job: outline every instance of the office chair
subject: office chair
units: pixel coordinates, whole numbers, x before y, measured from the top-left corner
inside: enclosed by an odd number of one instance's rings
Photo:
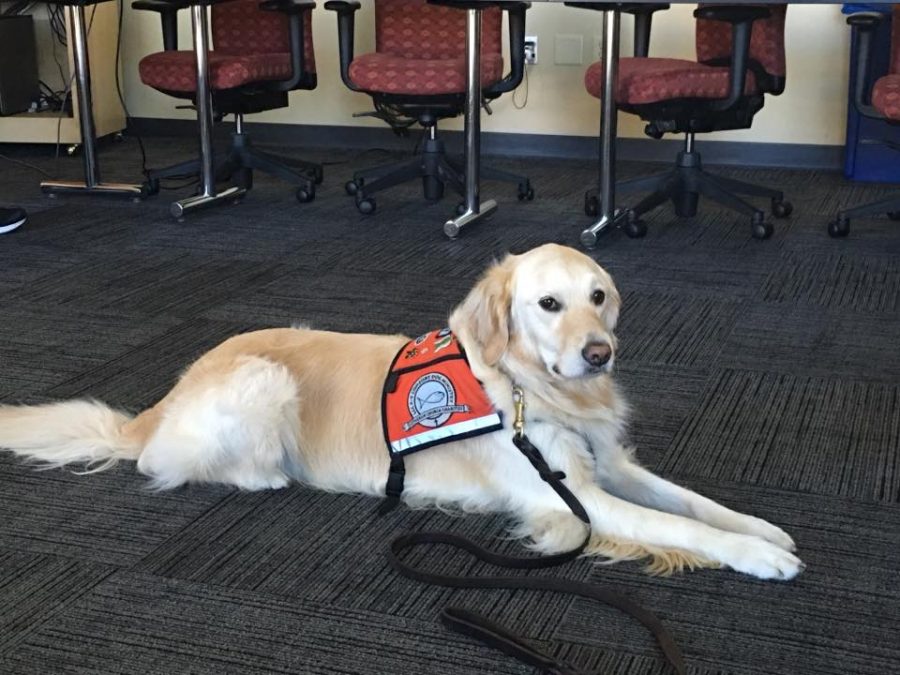
[[[401,134],[417,122],[427,130],[421,154],[412,160],[357,171],[345,187],[348,194],[355,196],[357,208],[364,214],[375,212],[375,192],[421,177],[425,199],[432,201],[441,200],[447,183],[459,194],[464,194],[465,177],[462,163],[448,156],[437,132],[439,120],[458,116],[463,112],[465,100],[466,66],[465,52],[466,14],[461,9],[430,4],[425,0],[375,0],[376,52],[354,55],[355,12],[361,7],[358,1],[329,0],[324,7],[337,13],[342,81],[353,91],[365,92],[374,99],[375,115]],[[524,72],[525,2],[510,2],[501,5],[509,14],[510,73],[503,78],[502,33],[502,11],[494,6],[483,11],[481,55],[481,79],[485,103],[519,86]],[[488,167],[481,167],[481,178],[515,182],[519,199],[533,200],[534,192],[527,177]]]
[[[162,24],[164,50],[144,57],[138,65],[142,82],[173,97],[191,100],[197,105],[201,140],[200,158],[148,173],[149,191],[158,192],[160,179],[200,174],[202,182],[200,195],[173,204],[172,214],[179,217],[189,210],[237,198],[252,187],[254,169],[271,174],[297,186],[296,195],[299,202],[309,202],[315,198],[315,184],[322,181],[322,166],[312,163],[262,152],[253,148],[244,129],[244,115],[288,106],[288,91],[299,89],[314,89],[317,83],[311,27],[311,11],[316,5],[310,0],[137,0],[133,8],[159,12]],[[230,147],[223,161],[213,166],[211,138],[213,120],[231,114],[236,118]],[[178,51],[177,11],[192,8],[195,51]],[[206,46],[206,5],[211,5],[213,51]],[[235,176],[237,185],[217,194],[215,180],[228,180]]]
[[[616,183],[617,193],[650,191],[648,195],[628,210],[624,229],[630,237],[642,237],[646,232],[646,225],[639,217],[671,199],[678,217],[693,217],[696,213],[700,195],[750,217],[753,237],[759,239],[769,238],[774,230],[763,212],[737,195],[769,197],[773,215],[780,218],[789,216],[793,208],[780,191],[710,174],[703,169],[700,154],[695,148],[695,134],[750,127],[754,114],[763,108],[765,94],[779,95],[785,87],[784,24],[787,5],[751,6],[700,6],[695,11],[697,61],[648,57],[652,15],[669,5],[630,5],[626,3],[619,6],[621,10],[635,15],[634,57],[621,59],[617,85],[617,108],[637,115],[647,122],[644,133],[657,140],[667,133],[685,133],[684,149],[678,153],[675,170]],[[602,94],[603,63],[593,63],[584,75],[587,92],[599,98]],[[589,190],[585,196],[585,212],[593,217],[599,210],[597,190]],[[575,3],[566,4],[593,9],[603,9],[602,5]]]
[[[857,69],[855,75],[854,104],[861,115],[900,124],[900,5],[894,5],[892,12],[891,56],[889,73],[875,81],[874,86],[870,86],[873,51],[873,39],[875,31],[885,15],[878,12],[860,12],[848,16],[847,23],[852,26],[857,52]],[[836,238],[845,237],[849,234],[851,217],[884,214],[892,220],[900,221],[900,193],[891,197],[871,203],[839,211],[837,218],[828,224],[828,234]]]

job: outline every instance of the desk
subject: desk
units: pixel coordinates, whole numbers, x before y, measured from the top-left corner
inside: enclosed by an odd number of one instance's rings
[[[577,0],[584,4],[595,4],[602,15],[602,49],[605,79],[601,103],[600,138],[600,154],[598,188],[601,202],[597,220],[581,233],[580,242],[587,248],[594,247],[603,231],[620,224],[625,214],[615,208],[615,144],[617,132],[617,109],[614,98],[619,60],[620,17],[619,4],[605,0]],[[478,79],[478,50],[470,48],[466,50],[470,75],[474,64],[476,68],[474,77],[467,79],[467,103],[465,111],[465,137],[468,142],[471,134],[478,134],[480,127],[480,107],[469,105],[470,100],[478,101],[477,92],[481,91]],[[478,213],[479,197],[477,166],[477,146],[470,147],[467,141],[465,149],[467,173],[471,164],[476,167],[473,180],[467,176],[466,189],[466,207]],[[763,0],[727,0],[708,4],[768,4]],[[480,22],[480,10],[471,9],[467,10],[471,35],[473,25]],[[840,4],[833,0],[799,0],[788,4]],[[660,0],[635,0],[627,4],[654,4]],[[502,4],[503,0],[480,0],[485,6]],[[665,0],[672,4],[698,4],[684,0]],[[562,5],[566,0],[531,0],[535,2],[551,2]],[[477,5],[479,0],[458,3],[465,6]],[[883,0],[875,0],[871,4],[894,4]],[[568,7],[566,11],[579,11]],[[471,192],[469,188],[473,181],[474,185]]]
[[[109,65],[115,62],[118,10],[114,2],[92,6],[87,13],[87,22],[90,27],[87,36],[87,50],[92,56],[90,79],[93,83],[93,109],[97,136],[107,136],[122,131],[126,125],[125,115],[118,98],[115,86],[115,69]],[[74,97],[72,115],[61,112],[24,113],[0,117],[0,143],[55,143],[59,133],[59,142],[68,145],[81,144],[80,123],[81,111],[78,99]],[[75,69],[74,39],[70,39],[63,55],[69,72],[73,73]],[[66,12],[66,34],[73,37],[75,30],[71,14]]]
[[[61,4],[66,6],[73,46],[74,66],[74,89],[79,111],[79,122],[83,159],[84,181],[43,181],[40,186],[44,192],[49,194],[66,193],[81,193],[128,196],[137,200],[145,197],[145,191],[140,185],[134,184],[105,182],[101,180],[96,154],[96,130],[94,117],[91,82],[91,70],[89,65],[85,6],[99,4],[108,0],[42,0],[48,4]],[[114,64],[114,68],[118,68],[118,64]]]

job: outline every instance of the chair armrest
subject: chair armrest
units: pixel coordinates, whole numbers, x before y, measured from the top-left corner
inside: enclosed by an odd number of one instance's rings
[[[521,83],[524,76],[525,64],[526,11],[532,6],[530,2],[504,2],[499,5],[508,13],[508,19],[510,62],[510,72],[503,79],[484,90],[486,95],[490,98],[495,98],[501,94],[516,89]]]
[[[306,26],[304,20],[304,14],[313,10],[316,6],[315,0],[262,0],[258,5],[261,10],[266,11],[279,12],[287,15],[291,64],[291,76],[286,80],[273,82],[270,86],[279,91],[289,91],[295,89],[308,74],[305,59]]]
[[[258,4],[260,9],[266,11],[276,11],[288,14],[299,13],[310,10],[315,9],[317,3],[313,0],[264,0]]]
[[[634,57],[644,58],[648,56],[653,13],[657,11],[668,10],[671,6],[667,3],[612,3],[580,2],[571,1],[563,3],[568,6],[599,11],[606,11],[614,9],[634,16],[634,48],[633,53]]]
[[[428,4],[439,5],[460,9],[484,9],[498,6],[505,9],[517,5],[526,5],[530,6],[530,2],[521,2],[517,0],[427,0]]]
[[[164,50],[169,51],[178,50],[177,11],[185,9],[191,6],[190,0],[138,0],[131,5],[133,9],[159,12],[160,16]]]
[[[749,6],[727,5],[720,6],[712,5],[706,5],[697,8],[693,14],[695,18],[702,19],[726,22],[734,24],[736,23],[751,22],[759,19],[768,17],[771,13],[767,7]]]
[[[769,17],[771,12],[765,7],[729,5],[725,6],[706,5],[697,8],[694,12],[695,18],[730,23],[732,27],[732,52],[730,61],[729,90],[727,97],[713,104],[713,109],[726,110],[732,107],[743,95],[746,84],[746,75],[749,64],[749,52],[753,21]]]
[[[328,0],[324,6],[326,10],[335,11],[337,15],[340,64],[340,71],[342,80],[347,87],[354,91],[362,91],[352,81],[349,75],[349,68],[354,58],[355,22],[355,12],[361,8],[359,0]]]
[[[456,9],[477,9],[481,10],[494,7],[499,7],[507,12],[509,27],[510,72],[502,79],[490,87],[484,88],[484,93],[487,98],[492,99],[502,94],[513,90],[518,87],[524,77],[525,55],[525,13],[531,7],[531,3],[517,0],[427,0],[428,4],[450,7]]]
[[[878,12],[860,12],[852,14],[847,17],[847,22],[852,28],[853,41],[855,46],[856,68],[854,75],[853,103],[859,113],[865,116],[882,119],[884,117],[871,105],[872,73],[872,64],[874,55],[873,42],[875,32],[886,15]]]

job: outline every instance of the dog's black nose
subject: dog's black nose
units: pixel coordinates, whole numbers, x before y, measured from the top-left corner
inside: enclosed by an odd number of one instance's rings
[[[612,350],[609,344],[602,342],[590,342],[582,351],[582,355],[586,362],[592,366],[597,367],[601,367],[609,361],[612,355]]]

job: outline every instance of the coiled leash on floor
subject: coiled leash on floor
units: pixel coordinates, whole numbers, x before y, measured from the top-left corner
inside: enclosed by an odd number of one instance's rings
[[[426,584],[453,588],[474,589],[526,589],[548,591],[580,596],[615,607],[636,619],[650,630],[657,641],[665,657],[679,675],[684,675],[685,667],[682,654],[673,637],[655,615],[624,596],[593,584],[549,577],[483,576],[470,577],[429,572],[408,564],[401,559],[403,552],[418,546],[440,544],[464,550],[478,560],[498,567],[529,570],[553,567],[575,559],[584,551],[591,537],[590,520],[582,504],[562,482],[566,474],[551,469],[541,454],[524,433],[524,395],[520,387],[514,387],[515,414],[513,442],[540,475],[563,500],[575,516],[587,525],[587,534],[583,542],[571,551],[544,557],[513,557],[492,552],[461,536],[436,531],[411,533],[396,538],[390,543],[388,558],[390,565],[403,576]],[[525,663],[556,675],[584,675],[570,665],[526,642],[524,638],[483,616],[462,608],[448,607],[443,609],[440,616],[442,623],[450,629],[476,639]]]

